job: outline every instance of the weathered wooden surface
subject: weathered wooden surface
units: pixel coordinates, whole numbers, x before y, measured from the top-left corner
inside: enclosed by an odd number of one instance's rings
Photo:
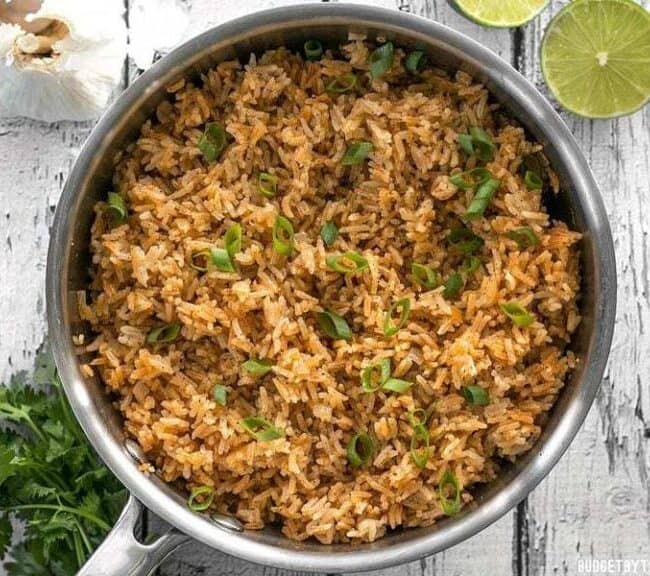
[[[609,367],[594,408],[567,454],[544,482],[514,511],[469,541],[433,558],[383,572],[382,576],[405,574],[412,576],[495,574],[537,575],[578,573],[591,560],[645,560],[650,574],[650,393],[647,379],[650,372],[650,218],[647,214],[650,196],[650,106],[631,117],[612,121],[586,121],[561,112],[581,145],[602,188],[615,239],[618,265],[619,293],[617,324]],[[23,120],[0,120],[0,166],[2,170],[0,201],[0,380],[32,365],[34,354],[45,338],[44,279],[48,230],[61,187],[91,125],[66,123],[50,126]],[[452,11],[444,0],[366,0],[362,2],[413,12],[439,21],[464,32],[496,51],[545,91],[538,65],[539,45],[545,24],[563,3],[556,2],[537,20],[518,31],[489,30],[476,26]],[[162,576],[213,576],[229,574],[284,576],[286,572],[256,566],[224,556],[196,543],[178,552],[159,569]],[[260,8],[298,3],[294,0],[193,0],[190,9],[190,23],[185,36],[193,35],[213,25]],[[144,37],[144,31],[131,27],[132,42]],[[145,9],[156,10],[156,1],[139,2]],[[164,529],[155,518],[149,518],[151,529]],[[127,77],[136,73],[132,62]]]

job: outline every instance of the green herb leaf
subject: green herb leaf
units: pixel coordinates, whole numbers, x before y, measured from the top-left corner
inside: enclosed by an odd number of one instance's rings
[[[369,56],[369,69],[370,75],[373,80],[382,76],[391,69],[394,55],[394,48],[392,42],[387,42],[375,49]]]
[[[322,239],[324,244],[328,247],[332,246],[338,237],[339,231],[336,225],[333,221],[326,221],[321,228],[320,235]]]
[[[373,143],[366,141],[358,141],[349,145],[341,161],[342,166],[348,166],[360,164],[367,158],[373,150]]]

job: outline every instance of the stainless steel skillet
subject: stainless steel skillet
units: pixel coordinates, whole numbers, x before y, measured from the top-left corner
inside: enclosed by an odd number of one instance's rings
[[[366,6],[335,3],[300,5],[260,12],[214,28],[179,47],[147,71],[118,98],[90,135],[67,181],[55,216],[47,264],[47,295],[49,330],[57,366],[76,416],[99,454],[130,491],[132,498],[113,532],[81,573],[85,575],[147,575],[166,554],[191,537],[221,551],[257,563],[289,569],[324,572],[348,572],[383,568],[439,552],[479,532],[513,507],[531,491],[560,458],[581,425],[598,389],[608,354],[614,324],[616,293],[616,274],[612,238],[598,189],[586,161],[565,124],[535,88],[504,61],[471,39],[440,24],[400,12]],[[183,75],[194,75],[223,59],[246,58],[251,53],[282,45],[299,46],[308,38],[318,38],[332,47],[346,40],[350,31],[391,38],[399,46],[423,48],[437,66],[466,70],[484,81],[498,100],[545,146],[546,153],[561,178],[564,191],[549,209],[584,234],[582,245],[583,298],[580,305],[584,320],[572,346],[582,362],[563,392],[536,447],[492,484],[476,494],[476,502],[459,516],[427,528],[398,531],[372,544],[326,546],[311,542],[297,543],[286,539],[278,530],[240,531],[236,522],[225,519],[216,520],[189,511],[184,497],[155,477],[146,477],[138,471],[138,452],[124,439],[120,421],[100,382],[84,377],[71,337],[85,330],[76,313],[75,290],[86,288],[89,264],[88,247],[93,205],[107,194],[115,153],[135,137],[142,123],[165,96],[164,87]],[[138,500],[176,528],[149,546],[140,545],[133,537],[133,527],[141,509]]]

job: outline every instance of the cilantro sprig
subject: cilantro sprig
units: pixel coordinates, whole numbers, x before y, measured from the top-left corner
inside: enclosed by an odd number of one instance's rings
[[[69,407],[51,359],[45,356],[40,361],[32,380],[37,390],[29,385],[24,375],[13,378],[7,387],[0,386],[0,492],[0,560],[10,552],[12,560],[4,565],[9,576],[66,576],[76,573],[103,539],[118,516],[126,500],[126,491],[101,462],[86,440]],[[22,543],[12,546],[12,518],[24,522],[25,531]]]

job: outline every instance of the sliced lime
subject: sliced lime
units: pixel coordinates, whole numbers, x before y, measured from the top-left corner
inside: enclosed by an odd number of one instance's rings
[[[629,114],[639,109],[650,100],[650,13],[632,0],[574,0],[558,13],[547,28],[542,44],[541,53],[542,71],[547,84],[558,101],[569,110],[579,115],[592,118],[606,118]]]
[[[465,16],[484,26],[495,27],[516,27],[524,24],[533,18],[548,4],[550,0],[450,0],[451,4]]]

